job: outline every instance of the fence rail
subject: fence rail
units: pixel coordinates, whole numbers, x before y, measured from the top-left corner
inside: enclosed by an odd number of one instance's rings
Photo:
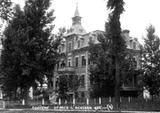
[[[121,100],[121,108],[125,110],[141,110],[145,109],[154,110],[160,110],[160,98],[156,98],[148,100],[144,100],[143,98],[139,98],[125,97],[121,97],[120,102]],[[73,105],[73,103],[72,101],[68,101],[60,99],[61,100],[57,101],[57,104],[53,104],[48,100],[29,100],[26,105],[21,104],[23,103],[21,99],[21,101],[5,101],[5,107],[8,108],[25,107],[29,107],[31,108],[33,106],[42,106],[40,105],[49,106],[60,105],[65,106],[69,106]],[[112,104],[114,107],[115,103],[114,98],[109,97],[107,98],[94,98],[88,99],[88,101],[87,103],[87,99],[83,98],[84,99],[76,99],[75,101],[75,105],[82,106],[104,106],[108,104]]]

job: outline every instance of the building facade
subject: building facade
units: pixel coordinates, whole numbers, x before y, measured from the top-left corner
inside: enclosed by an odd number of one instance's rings
[[[77,5],[75,12],[75,13],[72,19],[72,25],[65,35],[64,34],[64,39],[61,43],[58,49],[59,53],[61,54],[59,63],[56,67],[54,72],[53,81],[53,89],[55,92],[58,88],[57,84],[56,84],[59,79],[60,76],[68,75],[67,76],[73,75],[77,75],[80,81],[80,85],[78,89],[78,97],[88,97],[89,95],[89,88],[90,84],[89,79],[89,54],[88,50],[89,42],[91,41],[96,44],[100,43],[99,42],[97,38],[97,34],[102,34],[105,32],[98,30],[87,33],[85,29],[83,27],[81,21],[82,17],[79,14],[78,7]],[[139,51],[140,47],[140,45],[137,39],[129,36],[129,30],[124,30],[122,33],[123,36],[126,42],[127,47],[129,50],[133,50],[135,53],[135,59],[137,63],[137,68],[140,68],[139,61],[139,55],[136,53]],[[71,91],[69,94],[73,95]]]

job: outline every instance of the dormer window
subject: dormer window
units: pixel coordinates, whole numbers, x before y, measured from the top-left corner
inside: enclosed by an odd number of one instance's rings
[[[81,29],[78,31],[83,32],[83,30]]]
[[[133,49],[136,49],[136,42],[133,42]]]
[[[89,37],[89,41],[92,42],[93,41],[93,37]]]
[[[82,39],[81,42],[81,47],[85,46],[84,45],[84,39]]]
[[[70,32],[73,32],[73,28],[72,29],[71,27]]]
[[[130,40],[129,45],[131,49],[132,47],[133,40]]]

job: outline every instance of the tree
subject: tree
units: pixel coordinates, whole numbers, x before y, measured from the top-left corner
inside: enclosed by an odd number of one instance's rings
[[[24,16],[22,11],[21,11],[19,6],[17,5],[15,8],[15,17],[4,31],[5,39],[2,40],[3,50],[2,48],[1,61],[1,75],[3,79],[2,82],[4,90],[9,97],[10,97],[16,98],[16,91],[18,88],[18,86],[20,79],[19,75],[21,75],[20,59],[20,53],[21,51],[19,50],[20,40],[18,40],[19,38],[23,36],[24,37],[25,32],[19,29],[18,30],[18,26],[20,26],[19,22],[24,19]],[[15,94],[15,96],[13,97],[13,94]],[[21,24],[23,24],[22,21]]]
[[[89,43],[90,62],[90,70],[89,68],[90,73],[90,77],[91,93],[91,97],[101,97],[110,96],[114,96],[114,91],[113,87],[115,86],[114,79],[115,81],[115,77],[111,74],[113,74],[114,66],[113,68],[112,61],[110,51],[110,40],[108,38],[104,38],[102,34],[98,34],[98,38],[100,42],[100,44],[95,44],[92,42]]]
[[[109,15],[109,23],[108,21],[109,29],[109,34],[110,34],[109,36],[111,40],[111,48],[113,63],[115,67],[115,100],[117,104],[117,108],[120,108],[120,72],[121,64],[123,61],[125,57],[125,53],[124,53],[126,48],[124,39],[122,38],[121,33],[121,32],[120,15],[122,14],[124,10],[123,5],[124,5],[124,1],[122,0],[108,0],[107,7],[107,8],[111,10],[111,13]]]
[[[98,34],[97,36],[100,43],[99,44],[95,44],[91,42],[89,44],[90,62],[90,79],[91,89],[91,93],[90,93],[92,97],[99,97],[114,96],[115,89],[112,87],[115,87],[115,66],[113,63],[114,61],[112,53],[112,47],[109,36],[110,35],[108,31],[106,29],[106,32],[101,34]],[[133,80],[135,77],[135,73],[136,75],[138,71],[137,68],[137,63],[135,59],[135,53],[129,49],[125,51],[125,58],[122,63],[121,61],[120,67],[121,65],[120,76],[120,86],[124,85],[129,87],[133,87]],[[123,95],[121,96],[128,96],[122,93]],[[129,95],[131,96],[135,96],[134,93],[133,95]],[[108,25],[107,27],[109,27]]]
[[[5,20],[8,20],[10,18],[11,14],[11,4],[12,6],[11,0],[0,0],[0,17]]]
[[[60,76],[59,77],[58,82],[57,86],[58,84],[58,90],[57,90],[59,97],[63,99],[67,99],[68,97],[67,91],[68,92],[73,92],[74,93],[73,97],[74,96],[73,98],[75,98],[77,91],[78,88],[80,83],[78,82],[80,82],[77,75],[62,75]]]
[[[159,95],[160,91],[160,41],[159,37],[155,35],[155,30],[154,26],[151,25],[146,29],[147,33],[146,37],[144,38],[144,42],[145,42],[144,46],[142,50],[143,51],[142,56],[142,68],[144,73],[143,74],[143,79],[144,85],[147,89],[148,87],[151,94],[152,95]]]
[[[54,36],[51,36],[51,30],[52,32],[54,26],[51,25],[51,22],[56,18],[52,16],[54,11],[48,11],[48,9],[50,5],[50,0],[27,0],[25,3],[24,11],[23,11],[18,7],[15,8],[15,12],[14,17],[9,24],[5,31],[5,40],[3,41],[2,60],[2,70],[5,76],[4,77],[4,88],[7,89],[9,84],[6,81],[13,76],[17,76],[18,77],[14,79],[17,83],[17,87],[20,87],[21,91],[21,94],[24,94],[23,97],[27,97],[26,95],[28,94],[28,90],[31,86],[36,85],[35,81],[39,81],[42,86],[44,76],[46,76],[49,80],[52,78],[53,72],[54,67],[57,62],[57,57],[58,55],[57,50],[60,40],[55,38]],[[12,81],[8,81],[11,82],[12,84]]]

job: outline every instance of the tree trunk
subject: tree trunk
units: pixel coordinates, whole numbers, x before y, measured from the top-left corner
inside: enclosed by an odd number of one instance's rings
[[[116,108],[119,109],[120,109],[120,73],[119,66],[119,62],[117,58],[115,58],[115,68],[116,66],[115,73],[115,82],[116,80],[115,85],[115,96]]]
[[[25,105],[28,105],[28,96],[29,98],[28,94],[29,88],[27,87],[25,88],[24,88],[23,92],[24,90],[23,94],[24,92],[23,97],[23,98],[25,101]]]

